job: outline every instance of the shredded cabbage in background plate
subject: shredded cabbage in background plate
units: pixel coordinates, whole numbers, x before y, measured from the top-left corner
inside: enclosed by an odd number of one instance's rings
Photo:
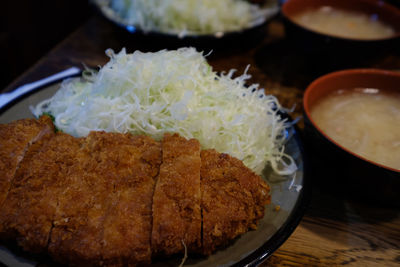
[[[185,137],[198,139],[204,149],[213,148],[220,152],[227,153],[243,161],[245,165],[260,175],[268,162],[276,172],[283,175],[290,174],[296,170],[296,166],[292,158],[284,153],[284,144],[287,138],[287,129],[292,125],[278,115],[282,108],[274,96],[264,94],[264,90],[258,90],[258,83],[245,87],[245,82],[251,77],[246,73],[233,79],[234,70],[217,75],[201,53],[192,48],[182,48],[177,50],[169,51],[165,50],[154,53],[143,53],[138,51],[128,55],[124,49],[116,55],[112,50],[106,50],[111,60],[97,72],[85,73],[82,78],[69,79],[62,83],[61,87],[53,97],[38,104],[32,111],[37,118],[44,113],[54,115],[56,128],[78,137],[87,135],[90,131],[127,132],[134,134],[146,134],[160,141],[165,132],[176,132]]]
[[[153,31],[172,34],[176,34],[180,36],[206,34],[218,34],[225,32],[239,31],[260,24],[279,11],[275,0],[273,4],[267,4],[268,8],[262,8],[243,0],[94,0],[97,4],[103,7],[102,10],[108,17],[116,19],[121,23],[138,27],[145,32]]]

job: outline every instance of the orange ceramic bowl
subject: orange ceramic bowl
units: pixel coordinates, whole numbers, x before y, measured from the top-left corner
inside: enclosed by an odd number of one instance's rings
[[[334,91],[341,89],[343,90],[357,88],[375,88],[385,90],[391,90],[396,92],[400,92],[400,72],[375,69],[351,69],[331,73],[318,78],[307,87],[303,99],[305,125],[304,134],[306,146],[309,150],[311,156],[315,161],[313,165],[320,175],[325,175],[328,173],[335,182],[340,181],[340,186],[346,186],[352,193],[362,190],[361,195],[367,195],[370,200],[377,201],[384,199],[389,199],[391,203],[398,203],[395,205],[400,205],[400,194],[398,194],[398,189],[400,185],[400,171],[377,163],[367,159],[340,145],[327,134],[316,124],[311,115],[311,110],[316,103]]]
[[[305,50],[311,51],[330,50],[358,51],[361,49],[369,49],[384,48],[385,51],[390,46],[395,48],[398,45],[400,37],[400,9],[381,0],[288,0],[282,6],[281,12],[284,18],[286,32],[289,38],[296,42],[297,46]],[[371,39],[366,40],[362,39],[341,37],[315,31],[294,22],[293,17],[307,10],[316,9],[323,6],[328,6],[339,9],[353,12],[362,13],[372,16],[372,15],[393,28],[395,31],[394,35],[385,38]]]

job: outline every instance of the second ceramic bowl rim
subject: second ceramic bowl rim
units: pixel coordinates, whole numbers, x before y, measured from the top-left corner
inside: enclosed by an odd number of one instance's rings
[[[367,75],[372,74],[386,76],[392,76],[400,78],[400,72],[389,70],[370,68],[366,69],[350,69],[337,71],[329,73],[319,77],[310,84],[306,89],[303,98],[303,104],[304,112],[308,119],[321,135],[329,141],[341,149],[354,156],[362,160],[372,164],[378,167],[398,173],[400,173],[400,169],[395,169],[379,163],[377,163],[362,156],[344,147],[334,140],[321,129],[315,122],[312,118],[309,105],[309,98],[311,93],[317,85],[326,80],[338,77],[349,76],[356,74],[362,74]]]
[[[334,39],[346,41],[365,43],[387,41],[396,39],[400,37],[400,30],[396,30],[394,34],[390,36],[381,38],[369,39],[350,38],[317,31],[313,30],[298,23],[293,20],[291,15],[286,12],[287,7],[291,2],[296,1],[301,1],[299,0],[288,0],[282,5],[281,10],[282,16],[289,21],[294,24],[298,27],[308,32],[322,36],[328,37]],[[389,12],[397,13],[397,15],[400,15],[400,10],[394,6],[387,2],[380,0],[358,0],[356,1],[369,3],[373,5],[374,4],[379,7],[383,7],[391,11]],[[329,5],[329,0],[326,3],[326,5]]]

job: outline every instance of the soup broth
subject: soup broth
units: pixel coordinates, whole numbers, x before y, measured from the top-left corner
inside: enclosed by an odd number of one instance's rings
[[[378,20],[377,15],[370,15],[333,8],[329,6],[325,6],[318,9],[309,10],[293,17],[293,20],[297,23],[311,30],[335,36],[357,39],[378,39],[390,37],[395,34],[395,30],[390,26]]]
[[[368,88],[357,88],[352,90],[339,90],[321,100],[315,105],[311,111],[311,116],[315,123],[333,140],[349,150],[365,158],[375,162],[395,169],[400,170],[400,93],[391,93],[376,89]]]

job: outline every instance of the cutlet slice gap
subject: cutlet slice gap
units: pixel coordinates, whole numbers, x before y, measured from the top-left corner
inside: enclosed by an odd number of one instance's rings
[[[1,124],[0,127],[0,212],[3,203],[7,196],[17,169],[30,145],[44,137],[54,134],[54,127],[51,120],[48,116],[42,116],[39,120],[33,119],[24,119],[12,122],[8,124]]]
[[[216,152],[215,150],[203,150],[201,153],[201,187],[202,195],[201,204],[203,220],[202,237],[202,250],[204,255],[209,255],[220,247],[225,246],[232,240],[251,229],[256,229],[258,220],[264,216],[264,210],[265,206],[269,201],[269,186],[261,178],[246,167],[241,161],[226,154]]]
[[[52,230],[54,219],[58,205],[58,200],[70,168],[75,159],[75,152],[79,146],[78,140],[66,134],[58,133],[44,143],[40,141],[32,145],[21,164],[16,174],[13,185],[6,200],[1,217],[4,226],[3,230],[7,232],[10,237],[15,238],[18,244],[26,251],[39,253],[43,252],[47,252],[50,234]]]
[[[198,252],[201,246],[201,215],[200,202],[201,198],[200,191],[200,145],[198,141],[194,139],[187,140],[176,134],[173,135],[165,134],[162,144],[162,162],[153,198],[153,214],[152,245],[153,253],[160,255],[170,255],[184,252],[186,246],[189,252]]]

